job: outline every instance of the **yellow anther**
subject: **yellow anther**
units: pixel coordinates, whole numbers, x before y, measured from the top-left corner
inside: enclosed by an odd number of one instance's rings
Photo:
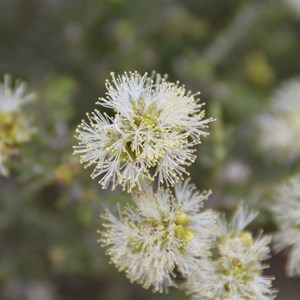
[[[178,213],[176,216],[176,220],[175,221],[176,225],[187,225],[189,223],[189,219],[187,214],[183,212],[180,212],[182,213]]]
[[[181,225],[177,226],[174,230],[175,236],[180,239],[184,238],[183,237],[184,231],[185,231],[183,226]]]
[[[194,237],[194,233],[190,230],[184,230],[183,239],[189,241],[193,239]]]
[[[252,244],[253,240],[252,234],[251,233],[247,231],[243,231],[241,234],[241,239],[244,245],[246,246],[250,246]]]

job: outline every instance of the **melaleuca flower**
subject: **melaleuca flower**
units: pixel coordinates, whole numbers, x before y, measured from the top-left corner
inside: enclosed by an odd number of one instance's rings
[[[264,300],[275,299],[271,287],[272,278],[262,276],[263,269],[267,267],[261,262],[269,257],[269,245],[271,238],[268,236],[254,238],[250,232],[245,230],[245,227],[256,217],[256,213],[244,211],[241,207],[234,215],[229,225],[222,217],[219,218],[218,223],[219,228],[216,235],[216,239],[209,259],[199,259],[198,266],[190,275],[185,286],[187,293],[192,295],[194,300],[251,300],[255,299]]]
[[[22,109],[26,103],[32,100],[33,96],[32,94],[26,94],[26,87],[24,83],[20,82],[16,82],[14,88],[11,83],[11,77],[5,74],[3,83],[0,86],[0,172],[4,175],[8,175],[8,171],[6,164],[10,157],[16,153],[20,145],[28,141],[32,134],[32,129],[28,117]]]
[[[193,146],[200,143],[200,137],[209,134],[204,131],[211,119],[204,119],[204,111],[195,94],[186,91],[184,87],[167,81],[158,74],[148,77],[147,73],[142,76],[136,72],[132,73],[126,73],[116,77],[112,72],[112,83],[106,81],[107,93],[107,98],[101,98],[99,104],[113,110],[115,116],[111,117],[103,115],[97,110],[88,115],[88,121],[83,120],[76,130],[79,143],[74,152],[80,154],[80,161],[87,166],[94,166],[92,178],[102,176],[99,182],[105,189],[110,183],[114,189],[119,184],[129,191],[137,185],[140,189],[142,180],[158,178],[159,182],[165,182],[172,185],[178,181],[186,171],[185,167],[190,165],[195,159]]]
[[[259,144],[262,149],[268,153],[272,153],[273,155],[281,160],[292,161],[300,158],[300,141],[299,137],[300,133],[300,79],[295,79],[289,81],[284,84],[275,92],[269,111],[263,114],[258,118],[259,132]]]
[[[134,195],[135,206],[127,205],[118,218],[107,212],[104,217],[105,221],[100,240],[103,246],[107,247],[107,253],[118,269],[126,272],[126,276],[133,282],[137,282],[145,288],[152,287],[154,291],[167,291],[168,287],[176,286],[175,275],[186,277],[195,264],[195,256],[200,257],[208,255],[211,244],[211,237],[215,229],[215,214],[211,211],[201,211],[203,201],[207,199],[210,193],[206,192],[200,193],[196,191],[194,186],[186,182],[175,186],[175,196],[168,190],[159,189],[155,194],[151,188],[147,188],[142,192]]]
[[[286,248],[290,248],[287,265],[287,272],[288,276],[300,276],[300,175],[287,181],[287,183],[280,187],[278,190],[276,198],[276,203],[273,208],[275,219],[277,222],[279,228],[279,232],[274,236],[274,245],[275,251],[279,252]]]

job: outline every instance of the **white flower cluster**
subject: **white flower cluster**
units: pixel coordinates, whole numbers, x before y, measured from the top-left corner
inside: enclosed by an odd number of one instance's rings
[[[258,118],[259,136],[259,144],[262,150],[272,154],[279,159],[287,162],[294,161],[300,158],[300,138],[299,140],[300,131],[300,79],[293,79],[283,84],[275,93],[269,111],[263,114]]]
[[[132,192],[134,205],[126,204],[117,217],[107,210],[103,218],[104,222],[99,239],[111,261],[120,271],[124,271],[129,280],[140,284],[146,289],[151,288],[156,292],[165,292],[171,287],[181,287],[196,300],[270,300],[275,298],[271,285],[272,279],[261,275],[266,266],[261,263],[269,256],[270,236],[255,238],[244,228],[255,218],[256,214],[239,209],[229,225],[212,210],[203,210],[203,202],[208,199],[210,192],[198,192],[189,180],[178,183],[186,172],[186,166],[190,165],[195,159],[193,146],[200,143],[200,138],[207,135],[206,128],[211,119],[204,119],[204,112],[195,96],[178,85],[168,82],[158,74],[151,77],[134,72],[116,76],[112,73],[112,83],[107,81],[107,97],[100,100],[99,104],[113,110],[114,116],[103,115],[97,110],[88,115],[88,121],[83,120],[77,129],[76,139],[80,140],[74,151],[86,166],[94,166],[92,177],[101,176],[99,183],[104,187],[121,185],[127,192]],[[174,190],[163,188],[162,183],[174,185]],[[158,189],[153,188],[154,179],[158,179]]]
[[[118,185],[122,185],[125,190],[130,191],[136,186],[140,188],[143,181],[158,177],[159,182],[165,182],[172,185],[178,181],[186,171],[185,167],[190,165],[195,159],[193,146],[200,143],[200,137],[207,135],[206,128],[211,119],[204,119],[204,112],[195,95],[186,91],[184,87],[168,82],[159,74],[148,77],[147,73],[142,76],[136,72],[116,76],[112,72],[112,84],[107,80],[107,98],[101,98],[99,104],[112,110],[115,114],[111,117],[96,110],[87,116],[88,122],[84,120],[78,127],[76,137],[79,141],[79,145],[75,147],[75,153],[80,154],[81,162],[87,166],[94,166],[92,178],[101,176],[99,183],[106,189],[110,183],[113,189]]]
[[[107,253],[119,270],[126,272],[126,276],[133,282],[138,282],[145,288],[152,287],[154,291],[162,292],[172,286],[176,286],[174,279],[179,274],[184,277],[188,276],[196,264],[196,257],[206,257],[209,253],[211,237],[216,229],[215,223],[216,217],[214,213],[209,210],[202,212],[203,201],[207,199],[210,193],[206,192],[201,194],[196,191],[194,186],[186,182],[175,186],[175,196],[168,190],[159,189],[155,194],[151,188],[147,188],[142,192],[134,195],[135,206],[127,206],[118,219],[108,211],[104,217],[106,230],[102,232],[100,240],[104,246],[108,247]]]
[[[279,188],[276,197],[276,203],[273,210],[276,221],[280,231],[274,236],[274,247],[277,252],[281,251],[287,248],[290,248],[287,266],[287,275],[291,277],[300,275],[300,176],[292,178]]]
[[[33,94],[26,94],[26,85],[22,82],[16,82],[14,88],[11,82],[11,77],[5,74],[3,83],[0,84],[0,174],[4,175],[8,175],[8,171],[6,164],[9,159],[17,150],[20,144],[27,142],[30,138],[32,134],[32,129],[28,118],[22,110],[24,105],[33,99]]]
[[[226,300],[250,300],[255,299],[266,300],[275,299],[274,292],[271,288],[272,278],[268,277],[262,276],[262,270],[267,267],[261,262],[268,258],[270,250],[269,245],[271,238],[268,236],[263,237],[260,235],[255,239],[249,231],[245,231],[245,227],[256,217],[256,213],[248,212],[240,208],[234,215],[230,224],[227,223],[224,218],[219,217],[218,222],[219,227],[209,260],[201,259],[198,262],[199,267],[189,276],[185,288],[189,294],[191,294],[195,300]]]

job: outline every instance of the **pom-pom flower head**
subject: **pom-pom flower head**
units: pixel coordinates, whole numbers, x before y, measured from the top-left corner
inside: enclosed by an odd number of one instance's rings
[[[26,103],[32,100],[33,96],[32,94],[25,94],[26,88],[24,83],[20,82],[16,82],[14,88],[11,83],[11,77],[5,74],[3,83],[0,84],[0,174],[8,175],[8,171],[6,164],[12,155],[17,151],[19,146],[29,140],[32,134],[32,129],[28,120],[28,117],[22,109]]]
[[[259,132],[259,144],[262,150],[272,154],[280,160],[289,162],[300,158],[300,141],[299,137],[300,133],[300,79],[293,79],[283,84],[275,93],[269,111],[263,114],[258,118]]]
[[[175,196],[168,190],[159,189],[155,194],[150,187],[144,191],[134,195],[135,206],[126,206],[118,219],[108,211],[105,216],[104,230],[101,234],[100,242],[107,248],[107,253],[118,269],[126,272],[126,276],[133,282],[139,283],[145,288],[152,287],[154,291],[167,291],[168,287],[176,285],[174,279],[178,273],[185,278],[194,266],[197,257],[207,256],[210,248],[211,237],[215,229],[215,214],[210,211],[200,212],[204,200],[208,199],[209,193],[205,192],[201,194],[194,190],[194,186],[186,183],[175,185]]]
[[[92,178],[101,176],[99,183],[106,189],[110,183],[114,189],[119,184],[128,191],[136,186],[141,187],[141,183],[145,179],[153,180],[158,177],[159,182],[165,182],[172,185],[182,178],[183,174],[187,173],[185,167],[190,165],[195,159],[193,146],[200,143],[200,137],[209,134],[204,131],[211,119],[204,119],[204,112],[195,95],[186,91],[184,87],[167,81],[158,74],[148,77],[147,73],[142,76],[136,72],[115,76],[112,72],[112,83],[107,80],[107,98],[101,98],[99,104],[113,110],[115,115],[111,117],[102,114],[97,110],[88,115],[88,122],[83,120],[77,129],[76,137],[79,141],[79,145],[75,147],[75,153],[80,154],[81,162],[87,166],[94,166]]]
[[[284,250],[286,248],[290,248],[290,250],[287,265],[287,275],[292,277],[293,276],[300,276],[300,176],[292,178],[282,186],[279,189],[276,196],[276,203],[273,208],[275,219],[277,222],[279,228],[279,232],[274,236],[274,247],[277,252]]]
[[[269,257],[269,244],[271,239],[269,236],[254,238],[250,232],[244,229],[255,217],[255,213],[248,213],[241,208],[234,215],[230,224],[220,217],[218,221],[219,228],[217,234],[214,246],[211,251],[211,257],[208,259],[199,259],[199,266],[191,273],[185,286],[187,293],[192,295],[194,300],[254,300],[252,299],[267,300],[274,299],[274,292],[271,288],[271,284],[272,278],[262,276],[262,272],[265,267],[261,262]]]

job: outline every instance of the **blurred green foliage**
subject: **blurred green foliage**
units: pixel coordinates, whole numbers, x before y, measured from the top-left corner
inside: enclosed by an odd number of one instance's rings
[[[74,128],[87,111],[92,110],[97,99],[105,93],[104,81],[111,71],[120,72],[131,70],[168,73],[170,80],[179,80],[193,91],[201,91],[201,97],[206,104],[207,115],[218,119],[211,125],[211,134],[198,149],[198,161],[191,168],[192,178],[199,188],[212,189],[214,193],[207,206],[230,212],[242,199],[249,205],[261,209],[261,214],[253,228],[263,227],[268,231],[274,230],[272,219],[268,212],[273,188],[279,181],[299,169],[299,163],[293,166],[277,163],[260,154],[255,145],[255,116],[266,107],[273,90],[281,81],[300,74],[300,20],[281,2],[270,0],[209,0],[162,1],[130,0],[0,0],[0,74],[10,73],[28,81],[32,90],[37,91],[37,100],[29,107],[37,131],[31,143],[23,147],[21,156],[15,158],[11,165],[13,172],[10,178],[0,178],[0,232],[1,236],[0,255],[0,300],[91,300],[110,299],[114,300],[163,299],[181,300],[189,298],[174,290],[169,295],[156,295],[130,283],[110,265],[102,250],[97,243],[96,229],[100,226],[100,215],[106,207],[115,207],[117,202],[126,203],[130,196],[121,192],[101,191],[96,181],[92,181],[72,154]],[[283,275],[283,260],[277,256],[272,262],[271,272],[278,277],[276,285],[282,290],[278,299],[297,300],[300,291],[295,280],[287,280]]]

